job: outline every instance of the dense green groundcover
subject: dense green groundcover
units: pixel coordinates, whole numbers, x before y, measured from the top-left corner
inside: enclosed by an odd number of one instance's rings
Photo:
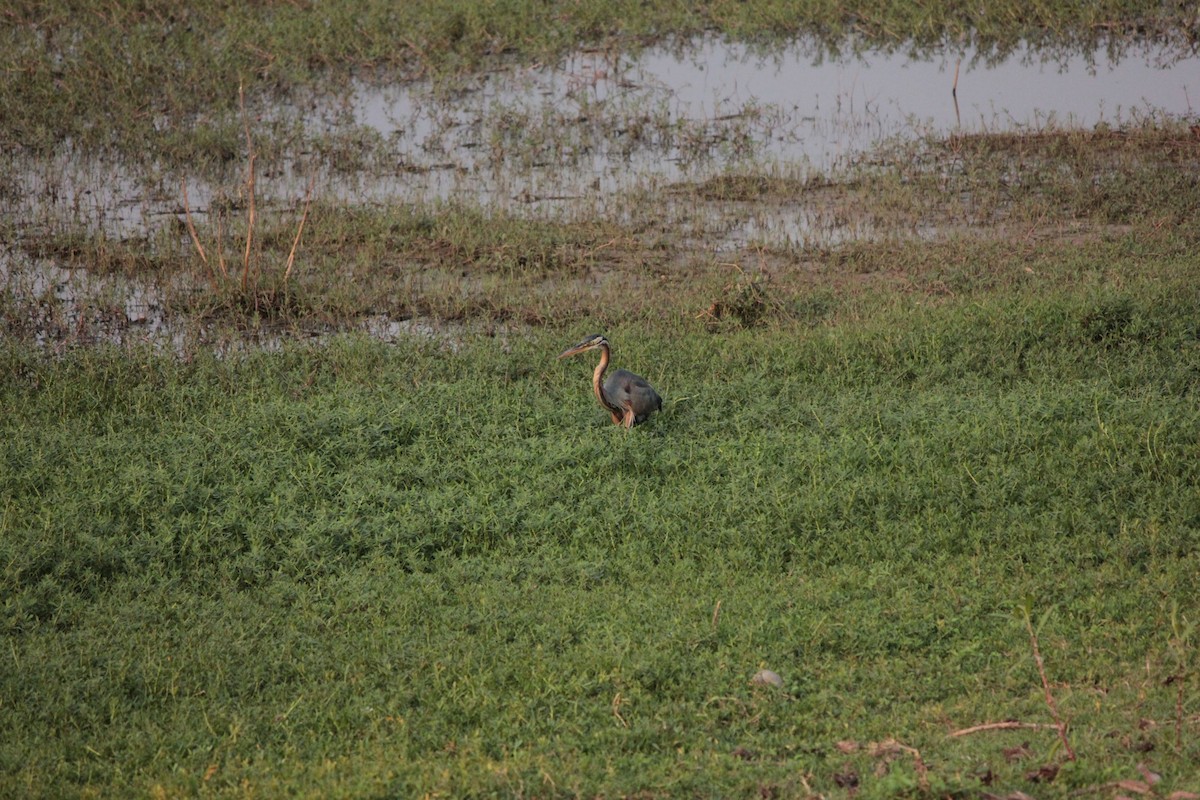
[[[11,343],[0,348],[0,795],[605,796],[892,796],[1030,792],[1041,798],[1141,777],[1139,762],[1161,775],[1160,794],[1200,787],[1200,696],[1193,625],[1200,613],[1200,406],[1200,330],[1187,292],[1119,292],[1113,289],[892,307],[867,322],[781,327],[717,335],[688,329],[611,330],[619,363],[646,374],[668,398],[663,414],[628,434],[610,425],[587,391],[587,364],[552,357],[585,330],[537,332],[521,339],[383,343],[350,338],[243,355],[196,354],[186,359],[139,349],[87,348],[51,357]],[[1050,729],[947,734],[996,720],[1051,723],[1023,610],[1028,610],[1077,762]],[[748,684],[760,666],[783,676],[782,690]]]

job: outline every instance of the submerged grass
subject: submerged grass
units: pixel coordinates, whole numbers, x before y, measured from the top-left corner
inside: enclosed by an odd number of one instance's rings
[[[1151,276],[1173,282],[1200,240],[1200,142],[1184,123],[1147,119],[1119,130],[1061,131],[955,137],[896,146],[838,175],[800,177],[773,166],[623,196],[610,214],[547,219],[451,204],[369,206],[317,200],[311,208],[259,198],[253,227],[245,194],[232,185],[215,191],[204,216],[192,220],[182,211],[151,234],[121,239],[74,224],[17,232],[15,245],[32,260],[153,283],[171,315],[218,324],[240,321],[248,314],[276,324],[352,328],[377,315],[484,324],[560,325],[589,316],[602,326],[621,321],[698,318],[719,330],[801,320],[820,323],[862,317],[879,304],[910,294],[929,299],[1031,288],[1043,290],[1114,276]],[[781,218],[803,214],[810,227],[796,239],[747,240],[713,251],[730,226],[757,214]],[[45,319],[46,292],[14,291],[3,302],[10,334],[31,337],[37,332],[19,321]],[[85,313],[59,326],[88,340]],[[254,266],[252,287],[241,287],[244,262]],[[222,251],[231,272],[215,271]],[[200,259],[194,241],[203,241],[209,257]]]
[[[866,233],[847,237],[853,240],[938,239],[1041,239],[1056,232],[1096,239],[1130,232],[1133,226],[1181,231],[1194,237],[1200,194],[1196,189],[1200,139],[1187,121],[1149,115],[1121,126],[1084,130],[1048,125],[1038,130],[949,136],[896,142],[863,157],[860,163],[831,175],[812,174],[786,165],[721,174],[697,183],[680,183],[670,187],[668,197],[703,202],[718,225],[728,216],[790,211],[809,220],[801,246],[825,244],[840,231]],[[764,241],[767,250],[779,247]]]
[[[1200,714],[1194,634],[1200,520],[1195,458],[1200,344],[1192,298],[1170,286],[1110,284],[878,311],[870,321],[714,335],[669,322],[611,329],[618,364],[641,371],[665,393],[667,410],[631,434],[611,426],[588,393],[586,367],[552,361],[566,334],[538,331],[500,348],[481,338],[452,354],[434,345],[341,339],[329,346],[185,361],[143,350],[83,349],[55,359],[10,343],[3,350],[0,541],[3,586],[0,787],[25,796],[92,794],[567,796],[879,796],[1031,792],[1047,798],[1139,776],[1140,761],[1163,776],[1162,796],[1200,782]],[[1003,719],[1050,724],[1021,609],[1030,605],[1052,689],[1078,761],[1066,761],[1052,729],[948,736],[951,731]],[[783,675],[782,691],[747,683],[760,666]]]

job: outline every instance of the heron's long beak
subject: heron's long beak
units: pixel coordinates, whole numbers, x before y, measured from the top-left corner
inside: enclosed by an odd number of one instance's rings
[[[558,354],[559,359],[565,359],[566,356],[573,355],[600,347],[600,343],[593,338],[589,338],[577,344],[573,344]]]

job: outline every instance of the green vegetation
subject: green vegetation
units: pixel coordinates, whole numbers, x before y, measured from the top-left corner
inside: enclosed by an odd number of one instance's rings
[[[1178,282],[1144,281],[1118,265],[1117,274],[1074,292],[1019,290],[976,301],[897,306],[858,323],[725,334],[627,326],[612,330],[618,362],[643,371],[669,398],[666,413],[629,435],[609,424],[588,393],[583,365],[552,362],[563,336],[535,333],[500,347],[483,338],[461,348],[342,339],[326,346],[185,361],[148,351],[90,347],[52,358],[15,345],[3,349],[3,649],[0,778],[6,794],[420,795],[705,795],[840,796],[855,781],[864,795],[971,793],[1029,788],[1028,772],[1063,763],[1040,797],[1138,776],[1139,761],[1163,775],[1164,795],[1200,780],[1200,728],[1193,624],[1200,610],[1196,381],[1200,368],[1191,268],[1179,268]],[[950,739],[951,730],[999,720],[1051,723],[1020,611],[1028,603],[1077,762],[1065,762],[1053,730],[992,731]],[[783,691],[747,685],[760,665],[784,676]]]

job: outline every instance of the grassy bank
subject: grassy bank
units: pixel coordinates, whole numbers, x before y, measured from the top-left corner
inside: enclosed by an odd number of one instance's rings
[[[551,361],[562,335],[538,332],[506,344],[471,339],[460,349],[342,339],[329,346],[187,361],[146,351],[85,348],[55,359],[15,345],[4,349],[0,563],[3,567],[0,786],[15,795],[412,796],[810,796],[1034,792],[1041,798],[1140,777],[1139,762],[1161,774],[1160,797],[1200,782],[1196,661],[1198,484],[1196,383],[1200,361],[1193,297],[1168,284],[1128,291],[1113,284],[1088,289],[1022,293],[921,307],[881,306],[870,320],[813,327],[803,324],[716,335],[673,323],[611,330],[619,363],[645,373],[669,401],[663,415],[628,435],[608,424],[588,393],[586,364]],[[1076,762],[1049,728],[949,736],[955,729],[1004,720],[1051,724],[1022,609],[1028,610]],[[760,666],[784,676],[782,691],[747,684]]]

